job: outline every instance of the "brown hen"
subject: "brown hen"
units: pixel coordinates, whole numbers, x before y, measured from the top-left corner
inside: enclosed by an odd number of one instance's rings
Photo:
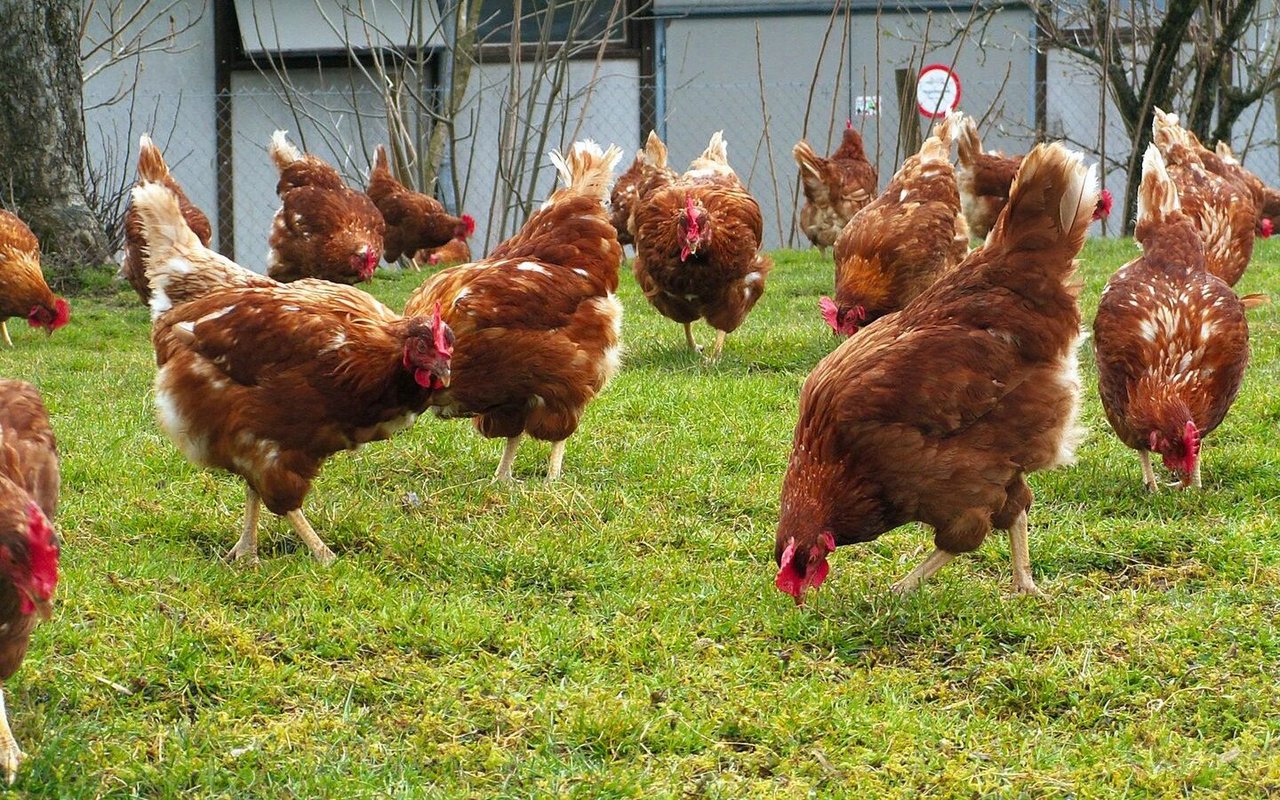
[[[1080,156],[1059,145],[1041,145],[1024,158],[1007,205],[986,242],[907,305],[848,340],[818,364],[803,385],[791,456],[782,487],[781,514],[776,537],[777,587],[800,601],[807,589],[818,586],[828,574],[827,557],[837,546],[873,540],[884,532],[915,520],[933,527],[936,550],[919,567],[894,586],[898,592],[911,591],[959,553],[975,550],[993,529],[1009,530],[1016,592],[1035,593],[1027,541],[1027,511],[1033,497],[1025,476],[1070,461],[1081,433],[1076,424],[1080,387],[1076,350],[1080,319],[1072,273],[1098,198],[1095,170],[1083,167]]]
[[[823,256],[835,242],[848,221],[876,197],[878,172],[866,157],[861,136],[848,120],[840,146],[829,158],[821,158],[804,139],[793,147],[793,156],[800,168],[799,175],[805,198],[800,214],[800,228]]]
[[[634,211],[636,252],[632,270],[647,299],[663,316],[683,324],[689,349],[700,350],[692,335],[691,322],[701,318],[718,331],[710,359],[719,358],[726,335],[737,329],[763,293],[772,261],[760,251],[763,235],[763,220],[758,202],[746,189],[727,162],[727,148],[721,132],[714,133],[706,150],[675,183],[660,183],[639,201]]]
[[[1196,225],[1182,212],[1177,190],[1154,143],[1144,156],[1135,235],[1144,253],[1112,275],[1102,295],[1094,325],[1094,350],[1099,371],[1099,389],[1107,418],[1120,440],[1139,453],[1145,485],[1154,492],[1158,486],[1148,453],[1156,451],[1183,486],[1201,486],[1200,455],[1202,440],[1222,422],[1240,387],[1249,354],[1248,333],[1244,304],[1224,281],[1206,270],[1205,250]]]
[[[162,153],[147,134],[143,134],[140,139],[138,165],[138,184],[153,182],[162,183],[178,197],[182,215],[203,246],[208,247],[212,236],[211,224],[206,215],[188,199],[181,187],[171,174]],[[144,304],[150,302],[150,288],[147,281],[142,255],[145,242],[142,237],[141,224],[138,214],[130,205],[126,212],[124,222],[124,255],[121,273],[137,293]]]
[[[227,470],[247,482],[244,531],[228,558],[257,560],[257,520],[261,504],[285,517],[318,560],[326,564],[335,557],[310,526],[300,508],[324,460],[335,452],[387,437],[411,424],[448,380],[452,334],[437,316],[402,318],[359,289],[310,278],[287,286],[249,271],[204,248],[182,218],[176,196],[161,184],[148,184],[132,190],[148,246],[144,261],[152,290],[153,342],[157,365],[154,393],[159,425],[193,464]]]
[[[42,328],[49,334],[66,324],[70,317],[69,305],[65,299],[55,296],[46,282],[41,268],[39,242],[29,227],[15,215],[0,209],[0,334],[7,345],[13,346],[7,327],[7,319],[14,317],[25,317],[30,326]]]
[[[0,681],[6,681],[18,670],[26,655],[30,636],[38,618],[49,619],[58,575],[59,548],[52,524],[58,501],[60,477],[56,445],[48,414],[35,387],[19,381],[0,380]],[[0,691],[0,765],[11,784],[24,755],[14,738],[8,722],[2,691]]]
[[[955,267],[967,255],[969,238],[960,203],[955,173],[950,162],[950,136],[960,115],[954,115],[938,125],[917,154],[908,157],[882,194],[852,218],[835,242],[836,299],[823,297],[820,302],[821,315],[835,333],[846,336],[888,313],[902,308],[946,271]]]
[[[268,151],[280,174],[276,189],[282,203],[274,218],[270,235],[267,274],[279,281],[288,282],[310,277],[349,284],[370,280],[382,255],[385,225],[381,214],[368,195],[348,188],[334,168],[314,155],[304,154],[289,142],[284,131],[275,131]]]
[[[575,432],[587,405],[602,389],[619,367],[622,306],[616,297],[622,250],[605,206],[612,171],[622,154],[616,146],[603,152],[594,142],[578,142],[566,157],[551,154],[563,184],[517,233],[479,262],[446,269],[429,279],[407,300],[406,315],[420,314],[437,307],[458,336],[451,386],[432,401],[433,411],[443,417],[473,417],[477,429],[484,437],[508,439],[496,472],[497,479],[510,480],[517,447],[524,434],[553,443],[547,479],[560,477],[567,438]]]

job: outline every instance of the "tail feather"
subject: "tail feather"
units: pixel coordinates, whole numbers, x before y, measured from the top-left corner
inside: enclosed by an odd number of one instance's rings
[[[232,286],[270,286],[276,283],[268,277],[247,270],[222,256],[205,248],[183,217],[177,195],[161,183],[145,183],[132,188],[132,203],[140,218],[143,232],[142,256],[147,279],[152,291],[150,303],[153,319],[176,305],[195,299],[217,289]]]
[[[1247,310],[1271,304],[1270,296],[1264,293],[1253,293],[1240,296],[1242,306]]]
[[[1082,154],[1055,143],[1036,146],[1023,160],[1010,190],[1010,200],[998,219],[986,246],[1014,250],[1040,250],[1052,247],[1065,247],[1075,254],[1081,247],[1099,198],[1099,188],[1096,164],[1085,168]]]
[[[303,158],[303,155],[299,149],[288,141],[286,130],[277,130],[273,132],[268,151],[271,158],[278,170],[283,171],[288,165]]]
[[[953,112],[935,126],[930,136],[922,144],[919,152],[920,162],[939,161],[950,162],[950,147],[957,128],[961,125],[964,115],[958,112]]]
[[[964,123],[967,118],[962,112],[949,112],[944,119],[936,124],[932,132],[932,136],[937,138],[949,148],[959,132],[965,127]]]
[[[1137,211],[1137,220],[1139,224],[1166,219],[1181,207],[1176,187],[1167,172],[1165,160],[1156,145],[1151,143],[1144,154],[1142,176],[1138,192]]]
[[[607,200],[614,170],[622,156],[622,149],[613,144],[604,152],[596,142],[589,140],[575,142],[567,157],[554,149],[549,156],[565,187],[579,194],[598,197],[602,200]]]
[[[389,171],[388,160],[384,146],[380,144],[377,147],[375,153],[375,158],[374,169],[377,170]]]
[[[957,143],[958,162],[962,165],[970,166],[974,164],[981,153],[981,143],[975,122],[972,117],[964,116],[963,120],[959,123],[960,127]]]
[[[1187,138],[1181,126],[1179,117],[1175,114],[1165,112],[1156,106],[1153,110],[1152,129],[1152,140],[1160,148],[1161,152],[1167,156],[1169,152],[1168,148],[1177,145],[1187,145]]]
[[[728,166],[728,142],[724,141],[724,131],[718,131],[712,134],[712,141],[707,142],[707,149],[694,161],[711,161],[715,164],[722,164]]]
[[[155,182],[161,182],[170,174],[162,153],[147,134],[143,134],[140,138],[139,146],[138,171],[140,181]]]
[[[668,150],[665,144],[658,136],[655,131],[651,131],[647,138],[643,153],[644,160],[651,167],[661,169],[667,167],[668,163]]]
[[[822,174],[820,157],[805,140],[800,140],[793,148],[793,156],[801,171],[801,177],[806,186],[820,183]]]

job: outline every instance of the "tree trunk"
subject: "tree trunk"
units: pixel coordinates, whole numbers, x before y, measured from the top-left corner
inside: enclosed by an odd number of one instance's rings
[[[0,0],[0,73],[5,76],[0,85],[0,152],[6,155],[0,165],[0,185],[6,200],[36,233],[47,257],[46,270],[53,277],[74,279],[76,270],[110,260],[104,229],[85,199],[83,191],[85,144],[79,38],[81,0]]]

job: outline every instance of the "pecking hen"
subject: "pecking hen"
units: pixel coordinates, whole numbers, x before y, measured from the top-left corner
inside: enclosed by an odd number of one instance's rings
[[[1224,281],[1206,270],[1205,248],[1196,225],[1181,209],[1178,193],[1156,145],[1150,145],[1144,156],[1135,235],[1143,254],[1113,274],[1102,295],[1094,325],[1094,350],[1099,371],[1099,388],[1106,417],[1122,443],[1139,452],[1145,486],[1155,492],[1158,484],[1148,454],[1156,451],[1183,486],[1201,486],[1200,455],[1202,440],[1222,422],[1240,387],[1249,354],[1248,331],[1244,304]]]
[[[310,277],[349,284],[370,280],[382,255],[385,223],[373,201],[364,193],[350,189],[333,167],[314,155],[304,154],[288,141],[284,131],[275,131],[268,151],[279,173],[277,193],[282,203],[274,218],[270,234],[267,274],[279,281],[288,282]]]
[[[958,194],[956,176],[950,161],[950,139],[960,115],[953,115],[936,126],[932,136],[925,140],[919,152],[907,158],[881,195],[854,216],[834,244],[836,298],[823,297],[820,302],[821,316],[836,334],[847,336],[886,314],[902,308],[942,274],[956,266],[967,255],[969,238]]]
[[[800,602],[806,590],[819,586],[828,574],[828,556],[838,546],[873,540],[886,531],[915,520],[934,528],[935,551],[917,568],[895,585],[896,592],[911,591],[958,554],[976,549],[993,529],[1009,530],[1015,592],[1038,593],[1030,570],[1027,512],[1033,497],[1025,476],[1070,461],[1081,432],[1076,425],[1080,388],[1076,348],[1080,321],[1073,272],[1098,196],[1095,168],[1084,168],[1081,156],[1059,145],[1039,145],[1023,159],[1008,202],[985,244],[908,304],[845,342],[817,365],[804,383],[790,460],[784,479],[775,548],[776,586]]]
[[[67,324],[70,318],[70,308],[66,300],[53,294],[45,280],[40,263],[40,245],[31,229],[17,216],[0,208],[0,334],[7,345],[13,346],[7,327],[7,320],[12,317],[25,317],[31,327],[43,328],[49,334]]]

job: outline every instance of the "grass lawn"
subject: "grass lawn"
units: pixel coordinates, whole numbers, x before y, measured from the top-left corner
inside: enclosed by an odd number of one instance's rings
[[[0,349],[0,375],[37,382],[51,411],[63,458],[63,576],[54,620],[37,630],[25,665],[5,688],[14,733],[29,755],[15,787],[31,796],[480,797],[1245,797],[1280,791],[1280,498],[1280,310],[1274,305],[1250,312],[1254,357],[1236,406],[1203,448],[1204,492],[1145,494],[1137,457],[1113,438],[1100,409],[1091,354],[1084,357],[1086,439],[1075,467],[1032,476],[1031,559],[1045,599],[1011,598],[1007,538],[997,536],[903,601],[887,590],[933,546],[917,525],[834,554],[829,580],[801,609],[774,588],[773,539],[799,388],[810,367],[836,343],[821,324],[815,301],[830,289],[831,266],[812,252],[780,252],[765,297],[711,368],[684,350],[681,327],[658,316],[623,274],[625,367],[570,440],[562,483],[544,483],[548,445],[525,442],[511,486],[490,483],[502,443],[480,438],[467,422],[424,419],[400,437],[330,459],[304,508],[339,560],[321,569],[283,521],[265,514],[261,566],[245,569],[220,563],[238,535],[244,496],[239,479],[192,468],[153,423],[148,316],[129,290],[73,300],[73,324],[49,338],[13,321],[16,349]],[[1091,242],[1082,257],[1087,321],[1107,276],[1136,251],[1129,241]],[[1280,295],[1280,243],[1263,243],[1239,289]],[[422,276],[380,273],[370,291],[398,308]]]

